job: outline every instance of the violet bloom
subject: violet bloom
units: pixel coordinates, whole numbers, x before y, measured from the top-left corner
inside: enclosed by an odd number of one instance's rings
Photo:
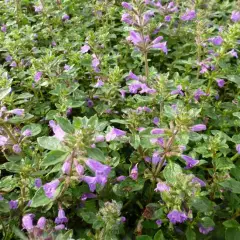
[[[69,71],[71,68],[72,67],[66,64],[64,66],[64,70],[67,71]]]
[[[120,219],[121,224],[122,223],[126,222],[126,217],[122,216]]]
[[[179,95],[179,94],[183,96],[184,96],[184,94],[182,90],[182,86],[180,85],[178,85],[176,90],[171,91],[171,95]]]
[[[96,55],[94,53],[92,56],[92,68],[93,68],[95,72],[99,72],[100,71],[99,68],[100,62]]]
[[[238,53],[234,50],[236,49],[233,49],[227,53],[229,54],[233,57],[238,58]]]
[[[139,164],[135,164],[135,165],[132,169],[130,173],[130,178],[134,179],[132,180],[137,180],[138,178],[138,166],[137,165]]]
[[[205,187],[206,185],[206,183],[202,180],[196,177],[195,176],[192,180],[193,183],[197,183],[200,184],[201,187]]]
[[[62,16],[62,20],[65,21],[66,21],[70,19],[69,15],[65,14]]]
[[[95,171],[95,174],[102,173],[107,176],[110,172],[111,171],[111,167],[110,167],[99,162],[93,159],[87,159],[86,164],[94,173]]]
[[[12,60],[12,58],[9,54],[8,57],[7,55],[5,59],[6,61],[7,62],[11,62]]]
[[[8,140],[5,136],[1,135],[0,136],[0,146],[2,146],[6,145],[6,144]]]
[[[132,10],[133,6],[132,8],[132,5],[126,2],[122,2],[122,7],[126,8],[124,9]]]
[[[93,101],[91,99],[87,99],[87,107],[92,108],[94,105]]]
[[[97,135],[95,138],[95,142],[97,143],[102,142],[104,142],[105,138],[104,135]]]
[[[84,176],[82,179],[83,181],[87,183],[91,192],[94,192],[96,190],[97,178],[95,177],[88,176]]]
[[[126,132],[121,130],[114,127],[114,128],[111,129],[109,133],[106,134],[106,138],[105,136],[107,142],[111,141],[119,137],[125,136],[126,134]]]
[[[178,223],[182,223],[187,220],[188,217],[187,216],[184,212],[179,211],[175,210],[171,210],[173,211],[169,212],[167,216],[171,223],[175,224]]]
[[[225,81],[222,79],[217,79],[216,81],[218,85],[219,88],[223,88],[225,84]]]
[[[54,47],[58,44],[54,41],[53,40],[51,44],[52,46],[53,47]]]
[[[72,108],[68,108],[66,112],[66,115],[69,117],[72,113]]]
[[[40,188],[42,185],[42,180],[40,178],[36,178],[38,179],[35,179],[34,185],[38,188]]]
[[[10,65],[10,66],[15,68],[16,66],[17,68],[17,63],[14,61],[12,61]]]
[[[32,135],[32,131],[29,129],[27,129],[21,134],[25,137],[30,137]]]
[[[14,114],[18,116],[23,116],[24,114],[24,109],[14,109],[8,112]]]
[[[17,154],[21,153],[21,151],[22,151],[20,146],[18,145],[20,144],[14,144],[12,147],[13,152]]]
[[[121,182],[125,180],[126,178],[126,176],[120,176],[116,178],[116,181]]]
[[[206,228],[201,225],[200,224],[199,231],[199,232],[205,235],[206,235],[210,232],[214,230],[214,227],[206,227]]]
[[[121,98],[124,99],[126,95],[126,90],[122,90],[124,89],[120,90],[119,91],[121,95]]]
[[[185,14],[182,15],[181,18],[182,21],[189,21],[194,19],[195,17],[196,19],[196,14],[195,10],[193,10],[187,9],[185,13]]]
[[[81,197],[81,201],[87,201],[85,200],[95,198],[98,196],[96,194],[90,193],[83,193]]]
[[[209,39],[207,40],[209,41],[213,44],[217,46],[218,46],[222,45],[223,41],[222,37],[221,36],[217,36]]]
[[[162,138],[153,138],[155,139],[150,139],[150,141],[152,144],[156,144],[162,147],[164,147],[164,139]]]
[[[237,144],[236,146],[236,150],[238,153],[239,155],[240,153],[240,144]]]
[[[240,11],[233,11],[231,16],[231,20],[234,22],[239,22],[240,20]]]
[[[4,200],[3,196],[0,194],[0,201]]]
[[[206,130],[206,125],[202,124],[199,124],[195,125],[190,128],[192,130],[190,131],[197,132]]]
[[[122,16],[121,21],[126,23],[127,24],[131,25],[132,23],[133,25],[133,20],[131,16],[132,15],[130,15],[127,13],[123,13]]]
[[[201,96],[206,96],[207,94],[200,89],[197,89],[194,94],[194,99],[197,101],[199,101]]]
[[[18,201],[16,200],[10,200],[9,203],[9,208],[12,209],[17,209],[18,207]]]
[[[162,222],[159,218],[157,221],[156,219],[156,223],[158,226],[159,228],[162,224]]]
[[[41,217],[41,219],[40,217],[37,223],[37,226],[38,228],[43,230],[45,228],[46,222],[46,218],[45,217]]]
[[[84,167],[75,160],[74,159],[74,163],[76,171],[80,177],[84,174]]]
[[[128,37],[128,41],[129,39],[135,46],[136,44],[136,46],[145,42],[145,38],[144,40],[141,35],[140,34],[140,33],[134,31],[130,31],[130,36]]]
[[[58,211],[58,216],[55,220],[55,223],[58,224],[67,223],[68,221],[67,216],[66,218],[64,210],[60,208]]]
[[[128,76],[127,76],[126,80],[132,79],[133,80],[139,81],[141,79],[131,71],[130,71]]]
[[[34,9],[36,13],[42,12],[43,8],[43,6],[41,5],[38,5],[34,6]]]
[[[186,165],[185,169],[189,169],[194,167],[195,166],[199,163],[199,160],[196,160],[186,155],[181,155],[182,159],[186,161]]]
[[[1,31],[5,33],[6,33],[7,29],[7,27],[4,23],[1,27]]]
[[[160,134],[164,134],[165,130],[163,129],[157,128],[155,128],[151,130],[151,134],[156,135]]]
[[[62,167],[62,170],[63,174],[69,175],[70,173],[71,168],[71,164],[70,161],[66,160],[68,161],[65,161]]]
[[[95,88],[99,88],[103,86],[104,84],[105,83],[101,80],[99,78],[97,82],[94,86]]]
[[[52,181],[43,185],[43,187],[45,194],[48,198],[53,198],[55,194],[57,188],[60,183],[61,182],[57,179],[56,179]]]
[[[154,117],[153,122],[155,125],[158,125],[160,121],[158,117]]]
[[[90,49],[91,48],[87,45],[85,45],[81,47],[81,51],[80,52],[84,54],[85,53],[87,53]]]
[[[154,40],[151,42],[151,48],[155,49],[159,49],[161,50],[166,54],[168,53],[167,44],[167,42],[160,42],[163,38],[164,37],[160,36],[158,37]]]
[[[135,94],[140,90],[142,89],[142,83],[139,82],[139,81],[135,81],[128,86],[129,88],[129,92],[133,94]]]
[[[57,231],[65,229],[65,225],[63,224],[58,224],[60,225],[55,226],[55,230]]]
[[[150,10],[146,12],[143,16],[143,22],[145,26],[154,15],[154,12]]]
[[[172,16],[168,15],[166,17],[165,15],[165,19],[164,17],[165,22],[170,22],[171,21],[171,17]]]
[[[154,190],[154,191],[159,192],[169,192],[170,191],[170,187],[165,183],[163,182],[159,182],[158,181],[157,186]]]
[[[60,125],[56,124],[54,120],[50,120],[49,123],[49,125],[52,129],[54,133],[54,135],[58,140],[62,141],[64,140],[65,132],[61,129]]]
[[[34,215],[32,214],[27,214],[23,216],[22,219],[22,225],[23,229],[25,229],[29,232],[31,232],[32,231],[34,227],[33,225],[33,221]]]
[[[157,151],[155,151],[152,156],[152,163],[153,165],[157,165],[160,161],[162,158],[160,157],[160,153]]]
[[[36,73],[34,77],[35,82],[38,82],[41,78],[43,73],[40,71]]]

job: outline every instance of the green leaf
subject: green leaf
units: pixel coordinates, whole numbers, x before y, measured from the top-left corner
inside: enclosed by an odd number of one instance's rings
[[[136,135],[136,134],[130,137],[130,144],[136,149],[139,147],[140,143],[140,139],[139,135]]]
[[[86,223],[93,224],[93,223],[96,219],[96,214],[92,212],[88,211],[85,209],[80,209],[77,213],[77,215],[81,216]]]
[[[235,83],[240,87],[240,77],[236,75],[228,75],[227,78],[228,80]]]
[[[29,93],[23,93],[19,95],[18,95],[16,99],[18,100],[21,99],[31,98],[35,95],[33,95]]]
[[[0,212],[5,213],[6,213],[10,211],[9,204],[7,200],[0,200]]]
[[[226,180],[218,184],[225,188],[230,190],[234,193],[240,193],[240,182],[235,180],[231,178],[231,179]]]
[[[32,200],[30,207],[36,208],[42,206],[44,206],[52,202],[54,200],[52,199],[51,199],[46,196],[44,191],[42,187],[38,189],[35,194]]]
[[[236,112],[232,114],[234,115],[232,116],[235,116],[240,119],[240,112]]]
[[[227,228],[238,228],[240,225],[236,220],[232,219],[233,220],[228,220],[223,222],[223,225]]]
[[[178,164],[171,162],[170,161],[163,171],[163,175],[164,177],[167,181],[168,182],[173,184],[177,181],[176,177],[180,174],[182,173],[182,169]]]
[[[73,234],[73,230],[71,230],[67,231],[67,232],[63,234],[59,234],[55,240],[68,240],[72,239]]]
[[[52,150],[54,151],[49,152],[45,157],[43,160],[42,165],[43,166],[47,167],[48,166],[54,165],[58,163],[62,162],[66,160],[69,154],[68,152],[64,152],[56,150]]]
[[[64,132],[69,133],[74,133],[75,131],[74,127],[72,125],[69,120],[62,117],[55,117],[55,118],[57,122],[60,126]]]
[[[137,235],[136,240],[151,240],[153,239],[149,236],[145,235],[140,235],[142,236],[138,236]]]
[[[227,158],[216,158],[218,159],[214,159],[214,164],[216,169],[219,170],[228,170],[235,167],[235,166],[232,162],[232,161]]]
[[[201,225],[202,223],[203,227],[207,228],[210,227],[214,227],[215,225],[214,221],[209,217],[203,217],[201,220]]]
[[[104,163],[106,159],[106,158],[103,152],[98,148],[87,148],[87,153],[90,158],[97,160]]]
[[[1,100],[11,92],[11,88],[1,88],[0,91],[0,100]]]
[[[9,192],[18,186],[18,180],[17,178],[13,178],[13,176],[9,176],[1,178],[0,185],[0,190],[5,192]]]
[[[208,198],[204,197],[197,197],[192,200],[191,204],[194,208],[200,212],[208,212],[212,210],[213,206],[213,204]]]
[[[11,228],[13,232],[17,238],[17,239],[22,240],[28,240],[29,238],[24,235],[24,234],[20,229],[13,225],[12,227],[11,225]]]
[[[196,240],[196,234],[190,226],[188,226],[186,232],[186,236],[187,240]]]
[[[165,240],[165,238],[162,232],[162,230],[160,230],[155,234],[154,239],[155,240]]]
[[[14,124],[23,123],[29,120],[34,117],[32,114],[26,113],[28,114],[26,114],[23,116],[15,116],[11,118],[8,118],[10,119],[6,122]]]
[[[41,134],[42,128],[40,124],[36,124],[32,123],[32,124],[24,126],[21,131],[23,133],[24,131],[28,129],[31,130],[31,137],[34,136],[38,135],[40,132]]]
[[[63,146],[59,140],[55,137],[51,137],[43,136],[44,137],[39,137],[37,140],[37,141],[39,145],[40,146],[45,149],[52,150],[63,150],[64,147]]]
[[[239,240],[240,238],[240,230],[235,228],[227,228],[225,232],[225,240]]]

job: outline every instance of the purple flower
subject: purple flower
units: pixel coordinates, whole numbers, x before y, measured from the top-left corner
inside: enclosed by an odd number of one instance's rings
[[[10,200],[9,203],[9,208],[12,209],[17,209],[18,207],[18,201],[16,200]]]
[[[4,198],[0,193],[0,201],[4,200]]]
[[[236,146],[236,150],[238,153],[239,155],[240,153],[240,144],[237,144]]]
[[[13,152],[17,154],[21,152],[21,148],[20,148],[19,144],[14,144],[12,147]]]
[[[182,157],[181,155],[182,159],[186,161],[186,165],[185,169],[189,169],[195,166],[199,163],[199,160],[196,160],[186,155],[182,155]]]
[[[32,135],[32,131],[29,129],[27,129],[21,134],[25,137],[30,137]]]
[[[180,211],[175,210],[171,210],[173,211],[169,212],[167,216],[171,223],[175,224],[178,223],[182,223],[187,220],[188,217],[187,217],[185,213]]]
[[[85,53],[87,53],[90,49],[91,48],[87,45],[85,45],[81,47],[81,51],[80,52],[84,54]]]
[[[67,71],[69,71],[71,68],[72,67],[66,64],[64,66],[64,70]]]
[[[65,229],[65,225],[63,224],[58,224],[60,225],[55,226],[55,230],[57,231]]]
[[[34,227],[33,225],[33,221],[34,215],[32,214],[27,214],[23,216],[22,219],[22,225],[23,229],[25,229],[29,232],[31,232]]]
[[[120,89],[122,90],[119,90],[121,95],[121,99],[122,97],[124,99],[126,94],[126,90]]]
[[[217,37],[209,38],[208,41],[209,41],[213,44],[217,46],[218,46],[222,45],[223,41],[222,37],[220,36],[215,36]]]
[[[58,224],[67,223],[68,221],[67,216],[66,218],[65,213],[63,209],[61,207],[58,211],[58,216],[55,220],[55,223]]]
[[[126,23],[127,24],[131,25],[132,23],[133,25],[133,20],[131,16],[127,13],[123,13],[122,16],[121,21]]]
[[[201,96],[206,96],[207,94],[200,89],[197,89],[194,94],[194,97],[196,101],[199,101]]]
[[[35,7],[34,5],[35,12],[40,13],[38,12],[42,12],[43,8],[43,6],[41,5],[36,5]]]
[[[190,128],[192,130],[190,131],[197,132],[206,130],[206,125],[202,124],[199,124],[195,125]]]
[[[92,66],[95,72],[99,72],[100,71],[98,66],[100,65],[100,61],[94,53],[92,56]]]
[[[219,88],[223,88],[225,84],[225,81],[222,79],[217,79],[216,81],[218,85]]]
[[[75,160],[74,159],[74,163],[76,171],[80,177],[83,176],[84,172],[84,167]]]
[[[155,128],[151,130],[151,134],[156,135],[160,134],[164,134],[165,130],[163,129],[157,128]]]
[[[206,183],[202,180],[196,177],[195,176],[192,180],[193,183],[199,183],[201,187],[205,187],[206,185]]]
[[[6,145],[6,144],[8,140],[5,136],[1,135],[0,136],[0,146],[2,146]]]
[[[144,42],[145,41],[140,34],[140,33],[134,31],[130,31],[130,37],[129,35],[128,40],[130,40],[133,44],[137,46],[138,45]]]
[[[82,193],[81,200],[82,201],[86,201],[88,199],[95,198],[98,196],[96,194],[90,193],[84,193],[83,195]]]
[[[41,217],[41,219],[40,217],[37,223],[37,226],[38,228],[43,230],[45,228],[46,222],[46,218],[45,217]]]
[[[129,92],[135,94],[142,88],[142,83],[139,82],[139,81],[135,81],[128,86],[129,88]]]
[[[171,21],[171,17],[172,16],[169,15],[165,16],[164,20],[167,22],[170,22]]]
[[[154,117],[153,122],[155,125],[158,125],[160,121],[158,117]]]
[[[206,227],[206,228],[201,225],[200,224],[199,231],[199,232],[205,235],[206,235],[210,232],[214,230],[214,227]]]
[[[42,185],[42,180],[40,178],[36,178],[38,179],[35,179],[34,185],[38,188],[40,188]]]
[[[66,160],[68,161],[65,161],[62,167],[62,170],[63,174],[69,175],[70,173],[71,168],[71,164],[70,161]]]
[[[162,43],[158,43],[151,45],[151,48],[156,49],[161,49],[166,55],[168,53],[167,44],[167,42],[160,42]]]
[[[138,81],[141,79],[131,71],[130,70],[129,74],[126,79],[129,80],[130,79]]]
[[[126,176],[120,176],[116,178],[116,181],[120,182],[125,180],[126,178]]]
[[[143,16],[143,22],[145,26],[154,15],[154,12],[150,10],[146,12]]]
[[[180,95],[184,96],[184,94],[182,90],[182,86],[180,85],[178,85],[176,90],[171,91],[171,95],[176,95],[180,94]]]
[[[24,109],[14,109],[8,112],[14,114],[18,116],[23,116],[24,114]]]
[[[82,179],[83,181],[87,183],[91,192],[94,192],[96,190],[97,178],[95,177],[88,176],[84,176]]]
[[[66,112],[66,115],[69,117],[72,113],[72,108],[68,108]]]
[[[156,139],[155,137],[154,139],[150,139],[150,141],[152,144],[156,144],[162,147],[164,146],[164,139],[162,138],[158,138]]]
[[[126,217],[122,216],[120,219],[120,222],[124,223],[125,221],[126,223]]]
[[[104,84],[105,83],[101,80],[99,78],[97,82],[94,86],[95,88],[99,88],[103,86]]]
[[[34,77],[35,82],[38,82],[41,78],[43,73],[40,71],[36,73]]]
[[[69,15],[65,14],[62,16],[62,20],[65,21],[66,21],[70,19]]]
[[[7,27],[4,23],[1,27],[1,31],[5,33],[7,31]]]
[[[93,101],[91,99],[87,99],[87,106],[90,108],[92,108],[94,105]]]
[[[195,18],[196,18],[196,14],[195,10],[186,9],[188,10],[185,12],[186,13],[182,15],[181,18],[182,21],[189,21]]]
[[[234,22],[239,22],[240,20],[240,11],[233,11],[231,16],[231,20]]]
[[[58,44],[54,41],[53,40],[51,44],[52,46],[53,47],[54,47]]]
[[[158,226],[159,228],[162,224],[162,220],[158,219],[157,221],[156,219],[156,223]]]
[[[63,141],[64,139],[65,133],[58,124],[56,124],[54,120],[50,120],[49,123],[49,125],[52,129],[54,133],[54,135],[58,140]]]
[[[238,58],[238,53],[234,50],[236,49],[233,49],[227,53],[229,54],[233,57]]]
[[[126,132],[121,130],[114,127],[114,128],[111,129],[109,133],[106,134],[106,138],[105,136],[107,142],[111,141],[119,137],[127,135],[126,134]]]
[[[139,92],[140,94],[145,93],[152,94],[156,93],[156,90],[148,87],[146,84],[141,84],[141,91]]]
[[[111,171],[111,167],[110,167],[99,162],[93,159],[87,159],[86,164],[94,173],[95,171],[95,174],[102,173],[107,176],[110,172]]]
[[[170,191],[170,187],[165,183],[163,182],[159,182],[158,181],[157,186],[154,190],[154,191],[159,192],[169,192]]]
[[[17,68],[17,63],[14,61],[12,61],[10,65],[10,66],[15,68],[16,66]]]
[[[98,135],[95,137],[95,141],[96,143],[100,142],[104,142],[105,138],[104,135]]]
[[[7,55],[5,59],[6,61],[7,62],[11,62],[12,60],[12,58],[9,54],[8,57]]]
[[[45,194],[48,198],[53,198],[56,190],[58,186],[60,183],[61,182],[57,179],[56,179],[52,181],[43,185],[43,187]]]
[[[132,8],[132,5],[126,2],[122,2],[122,5],[125,9],[132,10],[133,6]]]
[[[137,165],[139,164],[135,164],[135,165],[132,169],[130,173],[130,178],[134,179],[132,180],[137,180],[138,178],[138,166]]]
[[[157,165],[160,161],[162,158],[160,157],[160,153],[157,151],[155,151],[152,156],[152,164]]]

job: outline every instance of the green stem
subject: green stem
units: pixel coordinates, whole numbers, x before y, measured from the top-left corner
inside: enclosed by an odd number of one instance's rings
[[[14,144],[18,144],[17,140],[15,138],[10,131],[7,126],[4,122],[1,122],[2,126],[2,127],[7,134],[10,138]]]
[[[145,75],[148,82],[149,77],[149,73],[148,58],[148,54],[146,50],[144,53],[145,68]]]
[[[240,156],[240,154],[238,153],[237,153],[229,160],[234,161]]]

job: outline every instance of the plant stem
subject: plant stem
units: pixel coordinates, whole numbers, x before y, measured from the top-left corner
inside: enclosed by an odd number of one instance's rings
[[[5,123],[1,122],[2,126],[2,127],[7,134],[10,138],[14,144],[15,144],[19,143],[17,141],[10,131]]]
[[[237,153],[229,160],[234,161],[240,156],[240,154],[238,153]]]
[[[148,54],[146,50],[144,53],[145,68],[145,75],[148,82],[149,77],[149,73],[148,58]]]

